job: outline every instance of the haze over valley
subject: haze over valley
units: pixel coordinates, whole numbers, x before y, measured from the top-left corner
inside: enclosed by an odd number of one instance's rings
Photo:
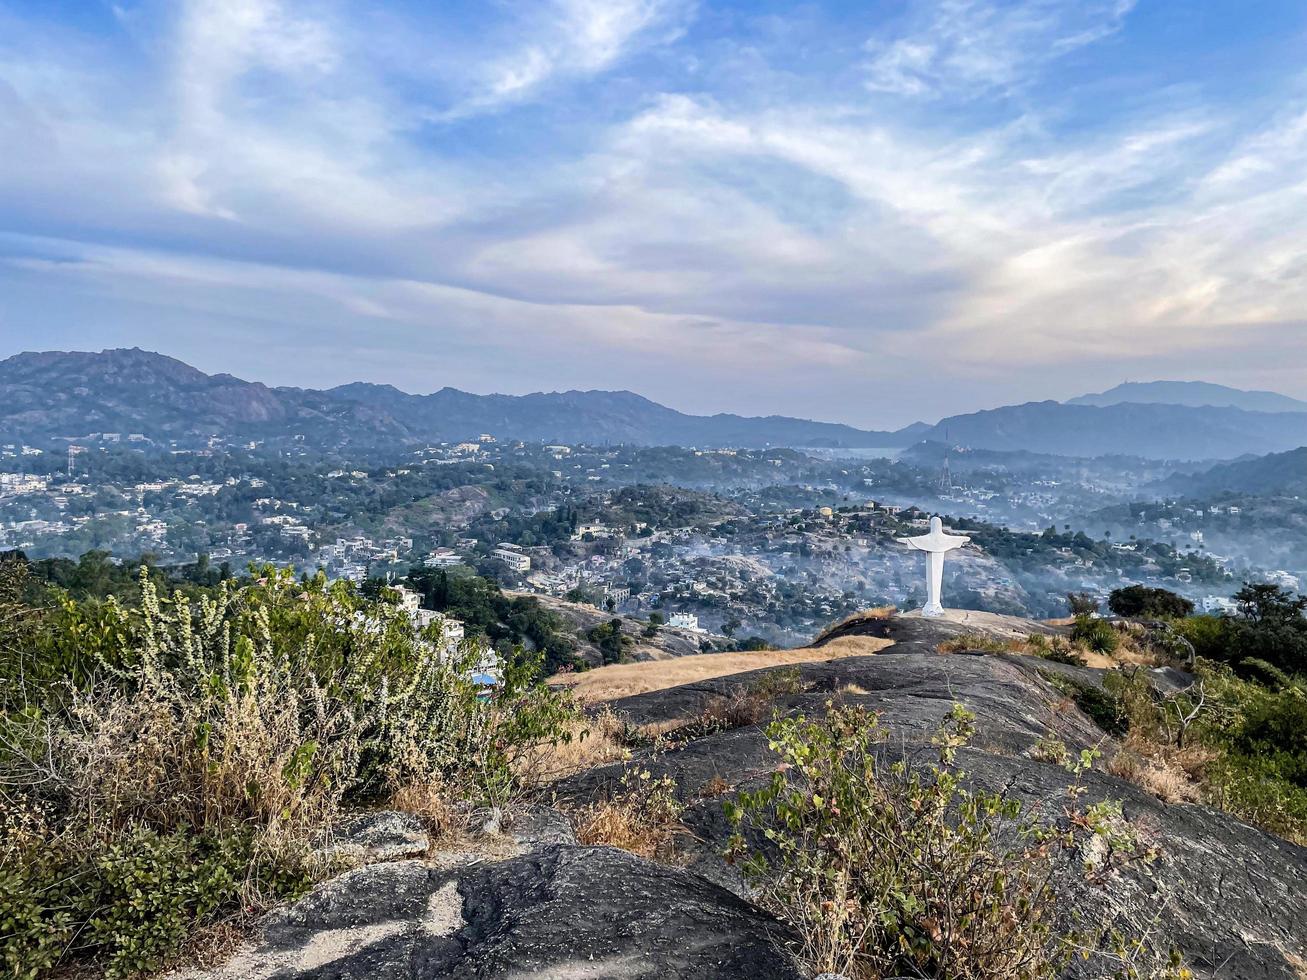
[[[811,639],[831,620],[869,606],[912,607],[920,592],[914,556],[894,541],[936,512],[973,531],[973,543],[950,568],[959,607],[1041,617],[1063,614],[1068,591],[1099,596],[1134,580],[1164,586],[1216,609],[1250,576],[1295,588],[1307,570],[1307,478],[1302,449],[1253,454],[1307,440],[1307,416],[1292,399],[1196,383],[1135,385],[1062,403],[1031,403],[879,432],[799,419],[685,415],[629,392],[590,391],[514,396],[472,394],[447,388],[426,396],[357,383],[326,390],[275,388],[207,374],[158,353],[119,349],[97,353],[20,354],[0,363],[3,543],[34,557],[74,558],[98,548],[118,561],[209,562],[236,569],[265,560],[358,580],[431,563],[485,575],[509,589],[580,599],[630,615],[693,613],[708,631],[790,645]]]

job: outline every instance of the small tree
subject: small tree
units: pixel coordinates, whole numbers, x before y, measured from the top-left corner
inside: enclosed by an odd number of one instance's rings
[[[1108,604],[1112,612],[1119,616],[1130,618],[1161,619],[1183,618],[1194,613],[1194,606],[1191,601],[1169,590],[1136,584],[1115,590],[1110,594]]]
[[[1099,602],[1086,592],[1067,592],[1066,599],[1070,611],[1073,616],[1092,615],[1099,611]]]
[[[800,931],[804,957],[813,972],[834,972],[857,978],[906,976],[955,980],[1046,980],[1059,976],[1075,948],[1102,947],[1102,937],[1062,934],[1052,884],[1059,850],[1079,847],[1084,832],[1100,838],[1112,862],[1135,859],[1137,843],[1120,828],[1119,810],[1106,803],[1083,808],[1078,778],[1068,789],[1067,830],[1022,812],[1020,800],[976,787],[957,763],[957,752],[974,733],[974,714],[955,704],[920,756],[888,762],[887,736],[875,714],[861,707],[829,705],[821,719],[789,718],[773,722],[766,732],[781,762],[769,785],[726,806],[736,830],[728,854],[757,888],[761,902]],[[1064,763],[1076,778],[1092,764],[1094,753],[1090,749]]]

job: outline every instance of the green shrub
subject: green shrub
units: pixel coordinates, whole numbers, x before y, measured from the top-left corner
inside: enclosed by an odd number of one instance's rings
[[[65,604],[62,621],[92,659],[63,681],[21,689],[0,716],[0,945],[6,964],[31,976],[78,956],[96,956],[114,976],[150,969],[180,943],[195,925],[245,906],[259,907],[303,886],[308,843],[346,801],[362,801],[417,784],[437,784],[480,803],[501,804],[519,789],[516,758],[543,743],[562,740],[572,712],[566,699],[535,683],[538,659],[514,657],[493,702],[483,702],[469,676],[477,650],[449,657],[433,626],[421,633],[398,606],[361,599],[347,583],[295,579],[289,572],[264,569],[259,579],[239,586],[225,582],[198,600],[160,597],[151,578],[142,573],[138,609],[107,602],[87,613],[74,603]]]
[[[1115,737],[1122,737],[1129,731],[1130,719],[1122,699],[1108,687],[1108,680],[1116,675],[1109,673],[1104,676],[1104,687],[1070,678],[1050,671],[1043,671],[1043,677],[1055,688],[1072,699],[1079,708],[1104,732]]]
[[[1109,607],[1116,615],[1129,618],[1167,619],[1184,617],[1193,613],[1195,607],[1191,601],[1171,591],[1160,588],[1152,588],[1137,584],[1114,590],[1109,597]]]
[[[1227,659],[1226,652],[1229,642],[1229,620],[1221,616],[1202,615],[1176,620],[1173,625],[1176,631],[1193,645],[1196,657],[1214,661],[1222,661]]]
[[[1307,598],[1271,584],[1254,583],[1245,585],[1234,597],[1239,609],[1239,616],[1226,618],[1224,649],[1218,652],[1218,658],[1236,664],[1250,658],[1262,660],[1288,673],[1307,674]]]
[[[1249,657],[1238,662],[1235,666],[1240,675],[1274,691],[1282,690],[1291,686],[1293,681],[1289,674],[1264,660],[1254,657]]]
[[[107,977],[126,977],[152,971],[199,925],[240,909],[253,890],[264,900],[296,895],[307,886],[307,877],[300,868],[283,868],[259,858],[252,834],[234,834],[224,837],[198,836],[182,830],[165,835],[139,827],[93,853],[52,856],[49,851],[21,864],[13,862],[0,869],[0,947],[5,965],[19,976],[32,977],[53,966],[69,951],[98,958],[104,964]]]
[[[955,763],[955,750],[971,736],[972,716],[957,705],[935,738],[936,765],[920,772],[904,762],[884,763],[878,753],[885,736],[875,714],[862,708],[829,705],[824,719],[782,719],[769,726],[770,747],[781,755],[782,767],[762,791],[742,793],[727,813],[738,828],[729,850],[771,908],[797,928],[805,940],[804,956],[814,971],[859,976],[1055,976],[1059,954],[1045,863],[1020,842],[1034,839],[1036,826],[1021,817],[1017,800],[968,788]],[[766,845],[751,850],[746,834],[759,835]]]
[[[1092,950],[1106,977],[1192,978],[1176,953],[1155,951],[1142,937],[1125,935],[1106,922],[1068,933],[1060,922],[1051,885],[1060,855],[1069,856],[1094,836],[1104,857],[1093,872],[1099,874],[1126,861],[1150,860],[1123,818],[1119,802],[1082,806],[1079,776],[1093,763],[1094,751],[1071,756],[1062,745],[1055,754],[1071,775],[1064,824],[1054,825],[1024,814],[1018,799],[977,788],[957,764],[957,752],[974,734],[974,715],[955,704],[920,758],[887,759],[888,736],[872,711],[827,703],[824,717],[777,719],[768,729],[771,747],[781,760],[768,785],[725,806],[736,829],[726,856],[739,864],[764,904],[795,927],[804,940],[803,957],[812,972],[836,972],[858,980],[905,976],[951,980],[1052,980],[1081,950]]]
[[[1106,655],[1115,652],[1120,643],[1120,635],[1110,622],[1085,615],[1076,617],[1071,630],[1071,638],[1073,642],[1080,643],[1093,651]]]
[[[1054,662],[1083,667],[1086,663],[1084,658],[1069,642],[1065,637],[1060,636],[1050,637],[1036,633],[1026,638],[1025,645],[1030,654]]]

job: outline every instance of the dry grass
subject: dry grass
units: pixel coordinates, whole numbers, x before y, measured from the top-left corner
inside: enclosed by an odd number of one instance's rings
[[[989,653],[1028,653],[1032,649],[1028,640],[1017,638],[999,638],[983,633],[966,633],[944,640],[935,647],[940,653],[958,653],[979,651]]]
[[[1108,763],[1108,772],[1135,785],[1166,802],[1200,802],[1203,797],[1201,782],[1204,771],[1216,754],[1200,745],[1182,749],[1157,744],[1137,736],[1129,736],[1121,749]]]
[[[720,775],[715,775],[707,780],[699,789],[698,795],[703,798],[713,798],[721,796],[728,792],[732,789],[732,784]]]
[[[645,858],[661,857],[667,859],[674,836],[685,829],[680,820],[684,807],[677,797],[675,782],[667,775],[654,779],[647,769],[631,769],[624,775],[620,789],[608,800],[594,803],[580,810],[575,817],[578,842],[588,845],[606,845],[620,848]]]
[[[249,936],[249,931],[238,921],[227,920],[198,927],[186,940],[183,946],[166,961],[159,974],[165,975],[174,971],[186,974],[196,971],[213,969],[229,959]],[[82,976],[99,978],[103,976],[102,970],[89,965],[84,972],[77,968],[60,970],[57,975],[60,980],[73,980]]]
[[[591,717],[579,717],[568,724],[565,739],[536,746],[515,760],[515,768],[527,786],[538,786],[601,765],[629,758],[631,745],[637,734],[650,738],[657,737],[655,733],[633,728],[626,719],[606,707]],[[669,727],[678,727],[679,721]]]
[[[466,807],[459,807],[450,801],[455,798],[442,784],[434,782],[408,784],[392,794],[388,805],[393,809],[414,814],[421,819],[428,833],[432,851],[451,847],[465,840],[469,832],[469,814]]]
[[[891,645],[891,641],[867,637],[849,637],[833,641],[820,649],[806,648],[792,650],[704,654],[659,661],[609,665],[588,671],[554,675],[549,681],[551,686],[570,687],[582,704],[595,704],[625,697],[774,666],[821,662],[872,653]]]
[[[1112,669],[1123,664],[1156,666],[1166,662],[1166,658],[1161,656],[1129,631],[1118,631],[1119,646],[1111,655],[1095,651],[1085,645],[1060,635],[1048,636],[1038,633],[1027,636],[998,637],[991,634],[978,632],[962,634],[944,641],[936,647],[942,653],[980,652],[989,653],[1009,653],[1042,657],[1060,662],[1071,662],[1087,667],[1101,669]]]
[[[774,708],[774,695],[753,687],[739,686],[724,695],[714,695],[707,699],[698,715],[686,721],[664,727],[660,735],[670,741],[679,742],[705,737],[714,733],[751,726],[771,718]]]

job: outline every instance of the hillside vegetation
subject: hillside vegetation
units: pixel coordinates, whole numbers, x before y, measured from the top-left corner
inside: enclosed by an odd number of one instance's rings
[[[197,598],[161,592],[148,569],[140,573],[135,599],[74,598],[67,590],[34,583],[24,562],[0,562],[0,952],[8,973],[30,978],[73,963],[92,961],[113,978],[157,969],[200,929],[243,918],[301,892],[330,870],[314,853],[314,844],[345,808],[407,795],[448,809],[465,803],[502,805],[521,787],[514,760],[522,753],[563,737],[569,713],[564,699],[533,682],[539,665],[530,657],[510,662],[494,703],[482,701],[468,674],[475,652],[448,657],[434,625],[420,632],[402,609],[382,599],[364,599],[349,584],[262,568],[246,579],[200,588]]]
[[[418,975],[574,974],[588,963],[630,980],[653,962],[664,976],[797,980],[835,969],[852,978],[1085,978],[1288,977],[1307,952],[1307,851],[1292,842],[1307,839],[1307,599],[1266,585],[1244,587],[1237,616],[1193,617],[1183,599],[1157,589],[1120,590],[1112,606],[1131,615],[1096,619],[1087,596],[1066,626],[963,611],[938,621],[879,609],[837,624],[811,649],[704,654],[561,673],[540,685],[549,639],[531,638],[554,615],[473,577],[427,581],[430,601],[466,616],[475,644],[450,656],[435,625],[420,629],[383,583],[356,588],[261,567],[235,580],[204,567],[128,572],[97,562],[29,564],[14,555],[0,564],[0,923],[0,963],[24,979],[75,970],[129,978],[193,960],[205,944],[240,942],[239,955],[204,979]],[[338,874],[368,852],[323,844],[378,807],[384,822],[421,828],[418,856]],[[505,681],[489,700],[470,681],[481,642],[497,642],[506,655]]]

